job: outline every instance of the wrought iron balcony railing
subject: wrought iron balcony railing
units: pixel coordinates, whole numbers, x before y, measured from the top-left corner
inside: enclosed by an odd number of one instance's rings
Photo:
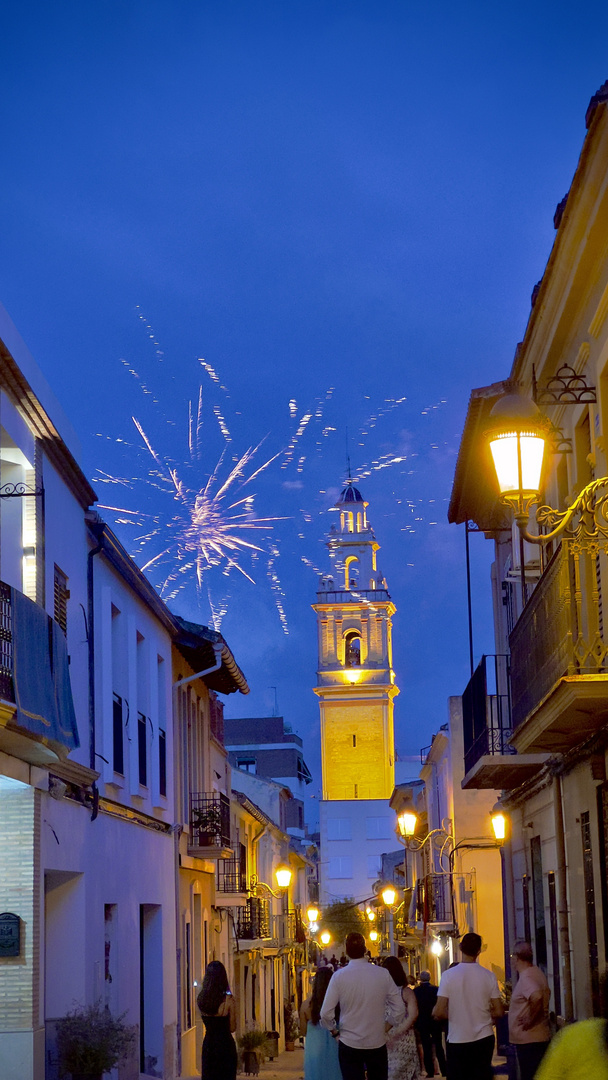
[[[608,670],[608,638],[604,625],[600,554],[593,546],[586,547],[566,538],[557,549],[510,635],[512,712],[514,729],[524,721],[562,677],[569,675],[605,674]]]
[[[513,731],[511,715],[510,664],[507,655],[489,655],[482,657],[462,696],[464,749],[465,757],[465,775],[485,755],[513,754],[514,750],[507,742]]]
[[[243,893],[247,891],[247,877],[246,873],[239,858],[221,859],[218,863],[216,871],[216,887],[218,892],[223,893]]]
[[[191,832],[190,843],[191,847],[212,848],[228,848],[230,844],[230,802],[226,794],[213,792],[191,794],[190,828]]]
[[[241,940],[271,939],[271,925],[270,900],[252,897],[247,900],[246,906],[235,909],[234,919],[237,938]]]
[[[11,596],[10,587],[5,582],[0,582],[0,699],[13,703],[15,702],[15,697],[13,679],[13,650]]]
[[[416,903],[417,909],[417,920],[425,924],[434,923],[453,924],[454,919],[451,890],[451,874],[430,874],[418,880],[416,887],[417,891]]]

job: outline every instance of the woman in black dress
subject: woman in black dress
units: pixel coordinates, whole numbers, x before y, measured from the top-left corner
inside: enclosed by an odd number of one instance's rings
[[[237,1054],[235,1042],[232,1035],[236,1027],[236,1018],[234,1002],[229,987],[226,970],[220,961],[212,961],[207,966],[202,987],[197,999],[198,1006],[205,1026],[205,1034],[202,1047],[202,1080],[236,1080]]]

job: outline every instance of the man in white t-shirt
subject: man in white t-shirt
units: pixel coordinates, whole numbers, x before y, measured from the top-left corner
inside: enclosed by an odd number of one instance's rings
[[[437,1003],[433,1011],[433,1017],[437,1020],[448,1020],[447,1062],[450,1080],[491,1080],[494,1043],[493,1023],[505,1013],[495,974],[477,964],[477,958],[481,950],[482,940],[477,933],[466,933],[460,943],[461,963],[443,973],[439,985]]]

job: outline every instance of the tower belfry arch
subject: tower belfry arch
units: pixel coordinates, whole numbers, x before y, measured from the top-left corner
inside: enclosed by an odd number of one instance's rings
[[[339,518],[331,527],[327,541],[332,571],[320,579],[314,610],[317,616],[318,646],[317,694],[320,710],[322,775],[321,830],[322,847],[321,902],[344,896],[370,895],[370,869],[377,854],[388,849],[386,841],[392,834],[379,822],[392,819],[388,805],[394,786],[394,746],[393,703],[398,691],[392,664],[392,618],[396,610],[378,563],[379,545],[367,517],[367,503],[350,477],[334,507]]]

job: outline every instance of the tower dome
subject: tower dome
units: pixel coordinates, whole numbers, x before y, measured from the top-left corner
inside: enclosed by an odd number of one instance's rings
[[[343,489],[335,505],[339,507],[345,504],[359,503],[366,507],[368,504],[364,499],[358,488],[354,486],[350,480],[349,480]]]
[[[334,509],[340,511],[340,533],[359,533],[367,531],[369,527],[367,521],[366,510],[368,503],[363,497],[359,489],[354,485],[349,477],[338,499],[334,505]]]

